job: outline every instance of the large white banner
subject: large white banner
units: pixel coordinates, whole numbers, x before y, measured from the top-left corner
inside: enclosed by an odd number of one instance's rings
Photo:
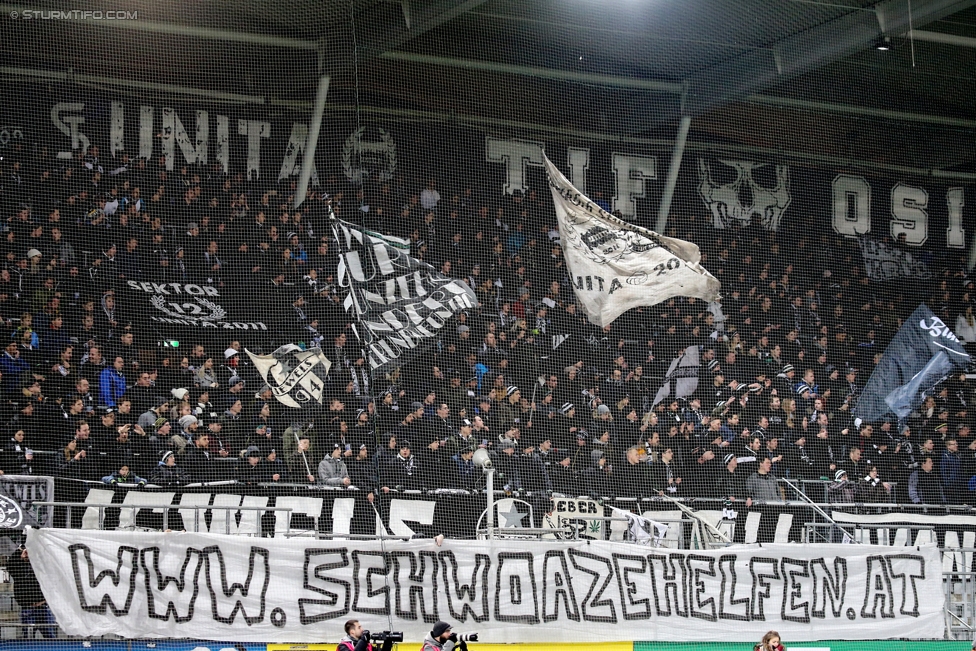
[[[939,638],[944,630],[940,552],[933,546],[899,548],[853,545],[753,545],[708,552],[672,551],[624,543],[539,541],[445,541],[440,548],[433,541],[344,543],[303,539],[266,539],[200,534],[31,529],[26,542],[43,592],[61,627],[70,635],[95,636],[111,633],[130,638],[187,637],[215,640],[311,642],[340,636],[344,620],[358,617],[366,628],[402,630],[409,641],[420,641],[438,619],[451,622],[457,632],[479,632],[485,642],[654,640],[667,641],[721,641],[738,629],[744,636],[775,628],[787,639],[836,639]]]
[[[561,243],[575,294],[590,321],[603,328],[630,308],[653,305],[676,296],[696,297],[709,302],[718,298],[721,283],[700,265],[700,250],[694,243],[664,236],[624,221],[610,214],[591,201],[574,187],[549,159],[544,157],[560,232]]]

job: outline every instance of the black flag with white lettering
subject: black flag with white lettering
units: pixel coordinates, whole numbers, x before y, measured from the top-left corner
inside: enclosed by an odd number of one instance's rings
[[[444,326],[458,313],[478,305],[477,297],[466,283],[439,273],[430,265],[409,255],[409,242],[362,229],[340,220],[335,220],[335,232],[339,247],[338,284],[347,290],[343,305],[347,313],[356,319],[354,329],[367,355],[372,371],[383,371],[404,364],[436,342]]]
[[[925,393],[941,381],[955,369],[964,369],[970,361],[970,357],[960,341],[947,325],[931,311],[923,302],[902,326],[888,346],[879,364],[874,370],[861,395],[854,410],[856,416],[866,421],[877,420],[889,412],[894,413],[900,418],[906,418],[911,411],[922,403]]]

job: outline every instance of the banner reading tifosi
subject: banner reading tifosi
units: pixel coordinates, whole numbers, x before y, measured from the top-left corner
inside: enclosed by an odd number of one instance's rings
[[[27,543],[43,592],[62,629],[70,635],[96,636],[111,633],[127,637],[175,637],[302,642],[327,639],[349,618],[359,618],[369,627],[402,629],[407,640],[421,640],[436,620],[449,621],[457,632],[479,632],[485,642],[608,641],[642,637],[665,641],[709,641],[728,637],[730,620],[755,623],[764,630],[774,628],[790,639],[838,638],[857,639],[938,637],[944,628],[940,558],[936,546],[895,549],[882,547],[770,545],[734,547],[714,552],[674,552],[630,544],[601,542],[447,541],[439,548],[433,541],[341,543],[298,539],[261,539],[213,535],[31,529]]]

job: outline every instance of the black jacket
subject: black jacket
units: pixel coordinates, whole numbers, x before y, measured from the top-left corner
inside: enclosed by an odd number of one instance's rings
[[[421,475],[422,463],[417,456],[412,454],[409,458],[405,459],[397,455],[384,455],[379,468],[379,482],[381,487],[409,489],[421,489],[423,480]]]
[[[191,482],[199,482],[212,481],[216,478],[213,466],[213,462],[208,451],[204,449],[188,445],[186,449],[182,463]]]
[[[156,466],[149,479],[150,483],[161,485],[176,485],[188,483],[189,480],[184,470],[178,466],[168,466],[164,464]]]
[[[557,463],[551,465],[549,474],[553,487],[553,491],[560,494],[573,497],[581,495],[579,479],[575,470],[570,466],[568,467]]]
[[[614,473],[615,495],[619,497],[648,497],[657,494],[652,481],[651,467],[648,463],[640,462],[631,465],[627,460],[614,466]]]
[[[8,559],[6,568],[14,582],[14,598],[21,608],[31,608],[37,603],[45,601],[37,578],[29,560],[24,560],[17,553]]]

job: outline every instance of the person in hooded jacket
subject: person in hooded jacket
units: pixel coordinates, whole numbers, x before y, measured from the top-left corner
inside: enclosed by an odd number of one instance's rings
[[[857,501],[857,484],[849,479],[848,471],[839,468],[835,473],[833,482],[828,485],[827,492],[827,498],[829,503],[853,503]]]
[[[338,444],[334,444],[331,453],[320,461],[318,465],[318,483],[328,486],[339,487],[346,487],[350,486],[351,482],[345,462],[342,458],[343,450],[342,446]]]
[[[109,290],[103,294],[100,300],[100,310],[96,310],[95,315],[96,326],[100,341],[108,343],[113,343],[117,341],[123,329],[127,328],[130,324],[123,317],[120,310],[117,308],[115,295],[113,291]]]
[[[314,462],[309,460],[313,458],[312,442],[307,433],[303,433],[299,435],[298,443],[286,458],[286,463],[289,475],[295,478],[297,482],[306,481],[311,484],[317,483],[312,466]]]
[[[496,470],[505,490],[518,491],[524,489],[521,470],[515,442],[507,438],[502,438],[496,445],[496,451],[495,462]]]
[[[138,476],[131,471],[127,463],[122,462],[114,472],[101,478],[101,482],[112,485],[121,483],[130,484],[134,484],[142,486],[147,484],[147,480]]]
[[[363,445],[357,452],[356,456],[350,458],[347,464],[347,469],[352,486],[360,490],[367,491],[367,496],[371,501],[376,488],[376,465],[374,460],[370,456],[370,452],[368,446]]]
[[[550,468],[550,479],[552,483],[554,492],[569,497],[575,497],[580,495],[579,481],[579,477],[572,465],[572,457],[568,452],[560,451],[555,454],[554,462]]]
[[[450,458],[450,464],[445,483],[445,488],[465,490],[473,490],[475,485],[476,480],[481,474],[474,465],[472,460],[476,448],[472,445],[461,449]]]
[[[345,635],[338,644],[336,651],[373,651],[373,647],[370,643],[369,632],[364,630],[359,620],[351,619],[344,624]]]

